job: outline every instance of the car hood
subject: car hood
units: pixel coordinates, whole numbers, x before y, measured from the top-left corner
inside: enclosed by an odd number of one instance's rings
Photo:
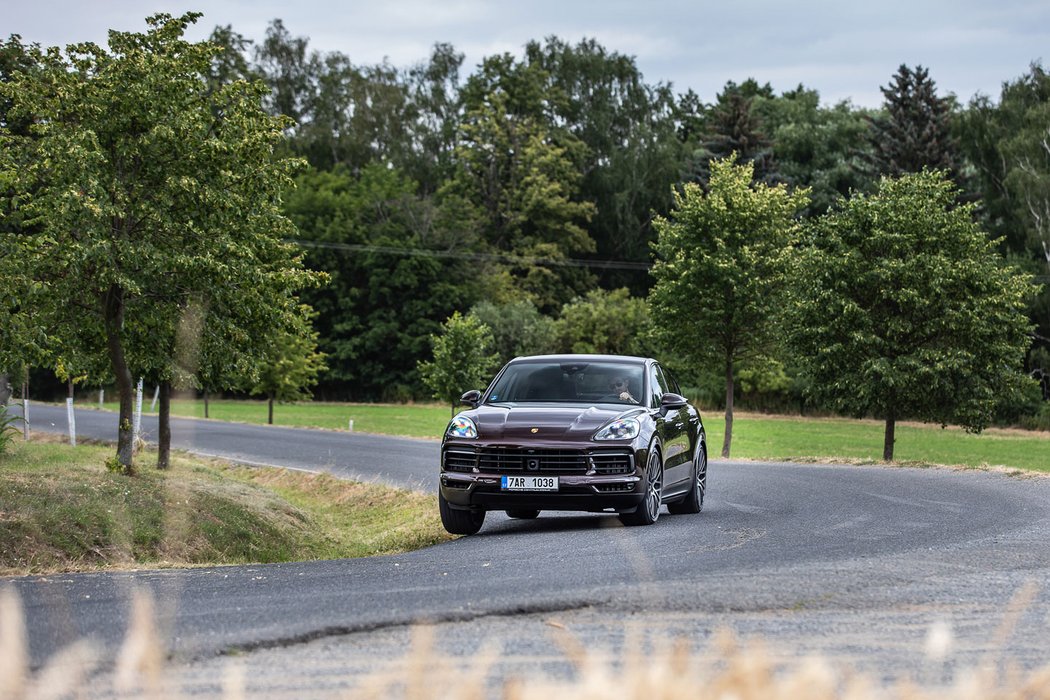
[[[641,414],[645,409],[626,407],[611,407],[607,405],[556,405],[520,404],[483,405],[467,413],[475,422],[481,439],[505,439],[589,441],[594,433],[608,422],[616,418]]]

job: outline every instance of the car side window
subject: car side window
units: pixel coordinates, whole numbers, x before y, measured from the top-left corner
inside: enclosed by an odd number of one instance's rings
[[[670,371],[664,370],[661,367],[669,391],[681,395],[682,393],[680,386],[675,377]]]
[[[652,365],[650,372],[651,406],[654,408],[661,406],[662,395],[667,392],[666,385],[666,381],[658,365]]]

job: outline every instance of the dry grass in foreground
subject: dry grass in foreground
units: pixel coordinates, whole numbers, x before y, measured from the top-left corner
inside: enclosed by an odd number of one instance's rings
[[[433,629],[422,625],[415,630],[414,642],[395,671],[380,671],[355,680],[355,688],[342,696],[350,699],[403,697],[411,700],[462,699],[546,700],[563,697],[604,700],[612,697],[643,700],[794,700],[798,699],[897,700],[1045,700],[1050,698],[1050,665],[1032,672],[998,671],[995,663],[969,669],[944,686],[924,686],[905,680],[886,686],[815,657],[787,664],[776,664],[760,643],[741,647],[730,632],[718,632],[709,650],[697,652],[681,639],[645,655],[628,655],[615,664],[588,651],[567,631],[555,629],[553,633],[564,655],[575,666],[575,679],[509,680],[493,687],[488,671],[498,660],[494,650],[488,658],[478,659],[466,673],[448,663],[434,650]],[[0,700],[42,700],[46,698],[81,697],[86,687],[92,696],[109,694],[122,698],[179,698],[176,681],[165,672],[163,644],[156,634],[152,601],[147,594],[135,592],[130,626],[112,674],[112,689],[95,687],[99,656],[87,642],[78,642],[55,656],[42,671],[30,675],[24,622],[18,597],[11,589],[0,592]],[[222,697],[230,700],[249,697],[244,674],[234,662],[222,680]],[[1035,592],[1032,586],[1016,595],[997,636],[1006,634]],[[926,653],[932,657],[951,640],[937,640],[934,633]]]

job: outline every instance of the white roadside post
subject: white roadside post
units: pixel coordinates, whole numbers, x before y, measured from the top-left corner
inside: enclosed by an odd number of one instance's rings
[[[70,443],[71,446],[76,447],[76,430],[74,406],[72,397],[68,397],[66,400],[67,408],[67,419]]]
[[[143,396],[142,397],[143,383],[143,379],[140,378],[137,385],[135,409],[133,415],[132,444],[132,450],[138,449],[136,448],[140,433]]]
[[[100,388],[99,393],[99,408],[102,409],[104,405],[105,390],[102,388]]]
[[[150,410],[152,413],[155,409],[156,404],[158,400],[160,388],[158,384],[155,389],[155,390],[151,404]]]
[[[348,431],[351,432],[353,431],[354,421],[353,419],[349,419],[348,424]]]
[[[29,400],[27,397],[23,397],[22,403],[23,433],[25,441],[29,441],[30,437],[29,423]]]

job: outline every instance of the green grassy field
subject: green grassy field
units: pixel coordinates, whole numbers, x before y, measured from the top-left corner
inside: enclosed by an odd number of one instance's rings
[[[830,418],[811,418],[744,413],[738,413],[735,420],[732,458],[794,460],[843,460],[881,461],[883,424],[877,421]],[[972,466],[998,466],[1050,472],[1050,433],[991,429],[979,435],[968,434],[959,429],[909,423],[898,425],[895,458],[898,462]],[[354,420],[354,431],[426,438],[438,438],[450,417],[450,407],[433,404],[380,404],[296,403],[275,405],[275,423],[281,425],[347,430],[349,420]],[[268,413],[265,401],[210,401],[210,418],[264,424]],[[724,425],[721,413],[704,413],[712,456],[720,454]],[[203,417],[203,401],[176,400],[171,408],[174,415]]]

